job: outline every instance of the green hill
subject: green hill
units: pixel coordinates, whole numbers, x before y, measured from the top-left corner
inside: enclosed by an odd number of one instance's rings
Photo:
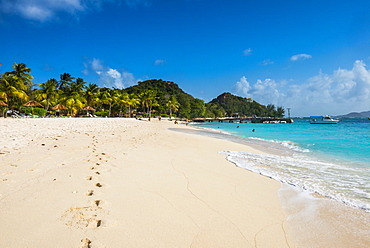
[[[164,81],[161,79],[157,80],[155,79],[151,79],[153,80],[148,80],[140,82],[136,85],[126,88],[127,93],[132,93],[137,94],[142,91],[145,90],[154,90],[160,95],[173,95],[186,94],[176,83],[169,81]]]
[[[150,90],[155,92],[157,96],[158,106],[153,108],[159,111],[161,113],[166,113],[166,104],[171,97],[178,102],[178,108],[173,112],[179,117],[188,118],[205,117],[209,117],[213,118],[227,116],[260,116],[283,117],[284,113],[284,109],[281,107],[275,108],[275,106],[271,104],[265,106],[257,102],[250,98],[245,98],[233,95],[227,92],[220,95],[208,103],[204,103],[204,101],[193,97],[185,92],[174,82],[154,79],[141,82],[124,90],[129,93],[138,94],[145,91]]]
[[[220,106],[224,109],[227,116],[259,116],[280,117],[284,117],[284,109],[281,107],[274,108],[276,107],[272,104],[265,106],[257,102],[250,98],[245,98],[233,95],[227,92],[220,95],[216,98],[211,101],[210,103]]]

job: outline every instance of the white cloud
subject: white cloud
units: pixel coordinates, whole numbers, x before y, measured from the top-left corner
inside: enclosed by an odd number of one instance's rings
[[[122,70],[110,68],[110,67],[105,65],[101,60],[94,58],[84,64],[85,69],[81,71],[84,75],[88,75],[95,72],[99,77],[99,84],[104,87],[115,88],[125,88],[133,85],[140,80],[136,80],[133,74]]]
[[[53,13],[49,10],[41,7],[39,6],[34,6],[30,5],[25,7],[19,7],[18,5],[18,10],[25,18],[30,19],[31,19],[43,22],[51,17]]]
[[[236,92],[245,96],[249,97],[249,92],[251,89],[251,87],[246,77],[244,75],[236,84],[235,86]]]
[[[236,92],[248,98],[251,98],[259,102],[267,104],[270,103],[278,104],[277,103],[281,94],[278,89],[278,85],[275,81],[271,79],[259,80],[254,84],[252,85],[250,84],[245,76],[244,76],[236,83],[235,88]]]
[[[274,64],[274,61],[269,60],[271,59],[267,59],[263,61],[259,63],[259,64],[264,66]]]
[[[285,81],[277,82],[272,79],[258,80],[253,84],[249,83],[244,75],[236,84],[235,89],[236,93],[246,97],[249,97],[263,104],[267,104],[272,103],[278,106],[282,106],[286,108],[290,107],[292,112],[292,116],[303,116],[327,114],[336,115],[344,114],[355,111],[365,111],[370,110],[370,70],[366,70],[366,65],[361,61],[355,61],[352,69],[337,69],[331,74],[325,74],[320,72],[319,74],[306,80],[304,84],[290,84]]]
[[[86,11],[90,10],[99,9],[104,3],[111,2],[118,4],[122,2],[131,7],[136,5],[142,3],[146,4],[147,0],[31,0],[0,0],[0,12],[19,15],[26,19],[28,19],[43,22],[58,18],[58,14],[65,13],[73,15]]]
[[[312,58],[312,56],[308,54],[296,54],[298,55],[294,55],[289,59],[292,61],[303,60]]]
[[[161,65],[167,62],[165,61],[167,60],[156,60],[154,63],[156,66]]]
[[[252,50],[253,49],[249,48],[245,50],[244,49],[243,54],[244,56],[248,56],[251,55],[252,51]]]
[[[93,58],[91,62],[91,66],[94,71],[100,71],[104,70],[104,67],[101,60],[94,58]]]

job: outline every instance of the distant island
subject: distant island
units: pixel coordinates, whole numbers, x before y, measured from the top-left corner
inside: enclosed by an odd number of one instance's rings
[[[283,107],[277,107],[273,104],[263,105],[250,98],[244,98],[227,93],[223,93],[208,103],[185,92],[174,82],[157,79],[148,80],[140,82],[136,85],[123,89],[100,87],[96,84],[86,82],[81,78],[76,78],[68,73],[61,74],[59,80],[52,78],[38,85],[34,85],[31,70],[23,63],[16,63],[12,64],[13,71],[0,74],[0,116],[6,116],[8,112],[13,115],[52,116],[87,116],[116,117],[150,117],[154,116],[186,118],[192,119],[202,117],[212,118],[236,116],[241,117],[254,116],[283,118],[285,112]]]
[[[336,116],[336,118],[366,118],[370,117],[370,111],[365,111],[363,112],[354,112],[348,113],[350,114]]]

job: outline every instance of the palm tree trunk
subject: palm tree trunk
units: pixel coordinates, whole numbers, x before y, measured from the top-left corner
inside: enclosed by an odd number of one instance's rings
[[[123,104],[121,104],[120,107],[119,117],[121,117],[122,113]]]

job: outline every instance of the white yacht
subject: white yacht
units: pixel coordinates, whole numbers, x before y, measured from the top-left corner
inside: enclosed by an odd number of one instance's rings
[[[324,115],[326,116],[310,116],[310,123],[313,124],[336,124],[340,121],[339,120],[333,119],[328,115]]]

